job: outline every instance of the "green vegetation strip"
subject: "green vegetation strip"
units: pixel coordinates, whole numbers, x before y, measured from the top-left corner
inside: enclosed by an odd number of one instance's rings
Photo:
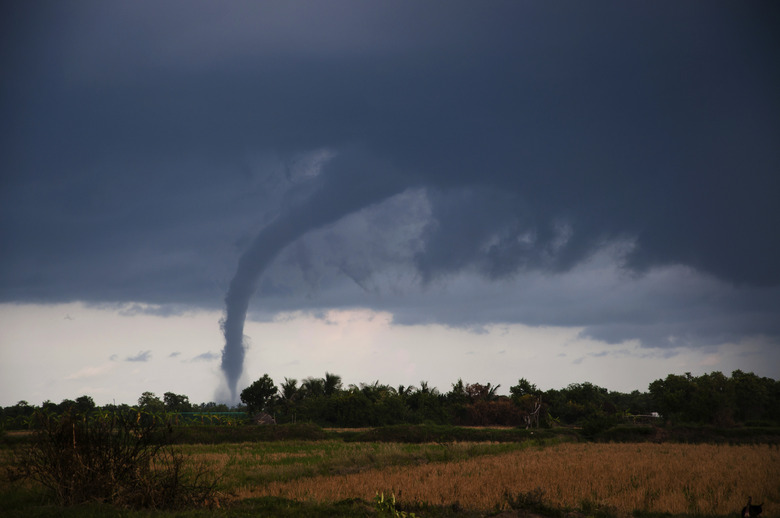
[[[305,441],[334,440],[342,440],[346,442],[389,442],[412,443],[448,442],[521,442],[557,438],[577,439],[578,433],[574,429],[568,428],[526,430],[521,428],[480,428],[443,425],[397,425],[366,429],[325,429],[313,424],[286,424],[288,425],[219,427],[213,426],[178,426],[173,437],[177,444],[209,444],[301,440]]]
[[[563,436],[574,438],[578,435],[574,430],[561,428],[555,431],[535,429],[531,430],[519,428],[483,428],[430,425],[396,425],[355,432],[341,432],[340,436],[346,441],[422,443],[436,442],[438,443],[455,442],[522,442],[536,440],[547,440]]]

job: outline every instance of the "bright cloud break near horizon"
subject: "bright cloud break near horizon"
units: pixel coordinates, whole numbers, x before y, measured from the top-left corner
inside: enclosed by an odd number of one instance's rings
[[[511,386],[523,377],[545,389],[587,381],[615,390],[641,390],[668,374],[745,371],[780,378],[780,74],[779,7],[773,3],[557,3],[436,1],[360,2],[123,2],[87,1],[77,3],[9,2],[1,6],[3,79],[0,100],[0,405],[90,395],[100,402],[133,402],[143,391],[186,393],[194,400],[236,403],[241,389],[266,373],[277,380],[337,373],[348,383],[431,384],[445,390],[458,379]]]

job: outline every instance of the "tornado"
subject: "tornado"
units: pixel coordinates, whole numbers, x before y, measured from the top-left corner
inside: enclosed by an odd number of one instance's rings
[[[231,395],[231,402],[236,403],[237,384],[243,372],[245,349],[243,333],[249,302],[256,290],[258,281],[263,272],[284,247],[307,231],[306,227],[300,226],[296,232],[284,233],[285,228],[294,232],[295,226],[292,218],[282,218],[274,221],[254,239],[250,247],[240,258],[236,272],[230,283],[225,300],[226,309],[224,319],[221,324],[225,342],[223,350],[221,367]]]
[[[397,193],[400,188],[399,176],[388,172],[386,168],[363,156],[353,154],[339,157],[329,162],[326,169],[320,174],[321,185],[307,200],[283,211],[278,217],[261,230],[241,257],[225,298],[225,316],[221,323],[225,344],[223,349],[221,366],[233,403],[237,401],[237,384],[243,372],[245,355],[244,330],[246,316],[250,301],[256,291],[262,274],[285,247],[309,232],[335,222],[347,215],[372,205]]]

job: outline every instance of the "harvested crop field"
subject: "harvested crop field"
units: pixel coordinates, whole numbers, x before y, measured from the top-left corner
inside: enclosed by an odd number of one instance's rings
[[[638,510],[679,514],[728,514],[740,510],[749,495],[765,502],[765,511],[780,505],[780,451],[777,446],[751,445],[617,444],[567,443],[547,447],[526,449],[445,462],[424,462],[411,466],[388,466],[381,469],[366,469],[353,473],[341,473],[303,477],[285,481],[271,481],[256,485],[243,485],[239,497],[276,496],[305,501],[333,502],[349,498],[372,499],[378,491],[395,494],[399,502],[450,505],[457,502],[462,508],[488,510],[506,506],[507,496],[536,492],[541,495],[545,504],[556,507],[580,508],[608,506],[623,514]]]

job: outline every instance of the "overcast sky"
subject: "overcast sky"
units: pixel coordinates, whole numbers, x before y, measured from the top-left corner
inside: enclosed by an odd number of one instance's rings
[[[97,402],[134,402],[143,391],[187,393],[192,401],[233,400],[235,392],[267,372],[276,382],[333,372],[349,383],[419,384],[422,379],[446,392],[454,381],[500,383],[504,394],[521,376],[545,389],[588,380],[613,390],[647,390],[648,383],[669,373],[746,370],[777,379],[780,374],[780,14],[777,2],[463,2],[459,1],[135,2],[3,2],[2,6],[0,138],[0,405],[92,395]]]

